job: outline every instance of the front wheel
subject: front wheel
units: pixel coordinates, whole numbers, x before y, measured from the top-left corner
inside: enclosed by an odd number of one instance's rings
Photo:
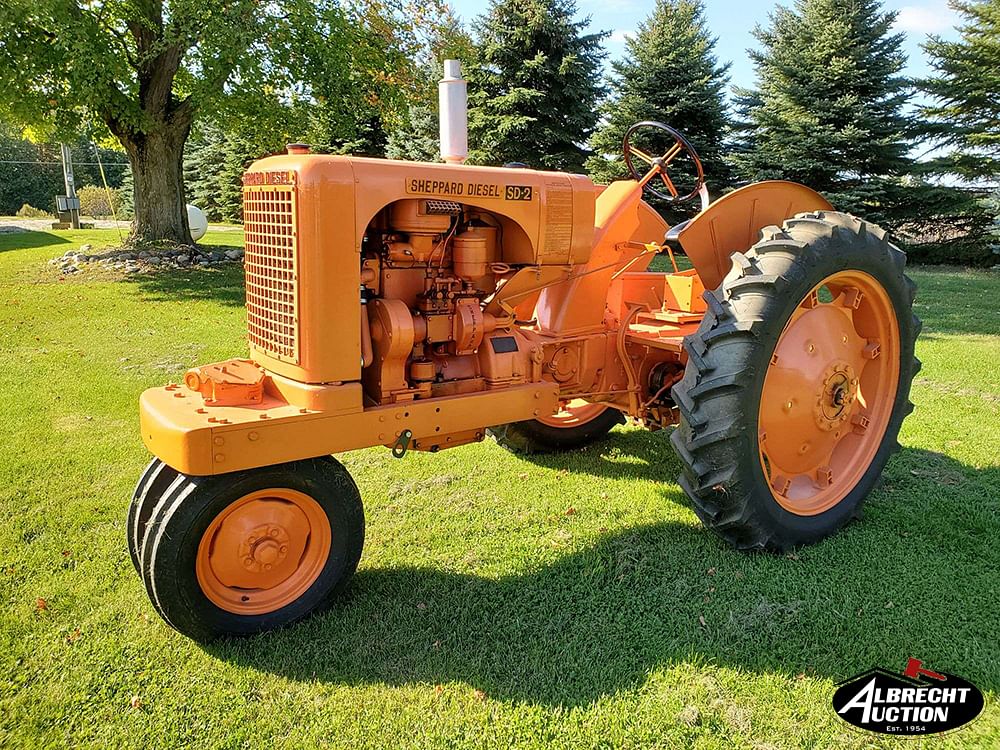
[[[919,365],[913,350],[921,322],[911,313],[916,287],[904,274],[905,255],[888,241],[882,229],[841,213],[819,212],[802,215],[762,231],[762,239],[745,254],[733,255],[733,266],[717,290],[704,295],[710,306],[698,332],[685,341],[688,361],[683,379],[672,390],[682,418],[671,439],[684,467],[679,481],[704,524],[737,548],[779,550],[820,540],[836,531],[855,516],[895,450],[901,422],[913,409],[907,395]]]
[[[146,525],[141,557],[142,578],[154,607],[168,624],[194,640],[207,641],[223,635],[249,635],[282,627],[329,605],[355,571],[364,542],[364,520],[360,494],[347,470],[333,458],[325,457],[209,477],[180,476],[158,500]]]

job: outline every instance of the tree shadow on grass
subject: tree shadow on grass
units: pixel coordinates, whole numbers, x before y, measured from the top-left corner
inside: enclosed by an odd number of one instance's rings
[[[975,470],[939,454],[909,449],[895,461],[884,486],[869,499],[869,518],[822,543],[785,557],[733,552],[707,532],[679,523],[658,523],[612,532],[550,564],[500,578],[426,567],[362,568],[341,600],[328,612],[289,629],[253,639],[217,643],[208,649],[219,658],[298,680],[350,684],[436,684],[459,680],[500,699],[576,707],[642,684],[652,671],[691,661],[794,678],[801,673],[840,680],[876,665],[898,670],[910,655],[994,691],[1000,687],[1000,645],[996,636],[995,604],[1000,586],[1000,549],[995,541],[1000,528],[1000,469]],[[664,488],[664,501],[682,501],[677,487]],[[608,470],[592,452],[596,476]]]
[[[65,244],[71,244],[67,238],[49,232],[35,231],[24,231],[22,232],[8,232],[0,233],[0,252],[12,250],[18,250]]]
[[[242,265],[232,264],[224,266],[158,270],[142,274],[135,274],[125,277],[124,281],[137,285],[146,297],[152,301],[175,301],[196,300],[215,301],[227,306],[243,306],[245,302],[244,274]]]

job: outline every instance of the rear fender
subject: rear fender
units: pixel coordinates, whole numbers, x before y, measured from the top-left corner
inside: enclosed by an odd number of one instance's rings
[[[706,289],[716,289],[731,266],[730,257],[735,252],[744,252],[757,242],[760,230],[769,225],[781,225],[784,220],[803,212],[833,209],[832,205],[821,195],[808,187],[792,182],[775,180],[756,183],[731,192],[713,203],[690,222],[678,235],[678,241],[692,262]]]

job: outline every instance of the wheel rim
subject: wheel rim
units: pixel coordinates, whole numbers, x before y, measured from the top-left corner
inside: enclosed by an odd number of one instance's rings
[[[764,379],[758,422],[758,440],[761,464],[772,495],[783,508],[798,515],[817,515],[839,504],[859,482],[879,450],[891,416],[898,385],[900,355],[898,325],[891,300],[882,285],[867,273],[852,270],[832,274],[816,285],[793,312],[776,345]]]
[[[591,421],[601,415],[608,407],[603,404],[588,402],[582,399],[575,399],[561,404],[560,411],[550,416],[535,418],[540,422],[548,426],[560,428],[569,428],[578,427]]]
[[[264,614],[275,611],[294,602],[305,593],[318,577],[329,557],[332,535],[329,521],[321,506],[309,495],[287,488],[273,488],[253,492],[232,503],[215,518],[203,534],[197,551],[196,572],[199,585],[208,599],[223,610],[244,615]]]

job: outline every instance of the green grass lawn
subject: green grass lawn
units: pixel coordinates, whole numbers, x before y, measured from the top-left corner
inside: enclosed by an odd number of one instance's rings
[[[368,538],[359,571],[343,600],[329,612],[279,633],[204,648],[178,635],[156,617],[125,551],[124,516],[134,483],[148,458],[137,431],[137,397],[144,388],[178,379],[187,367],[245,353],[241,269],[234,267],[88,281],[85,273],[63,280],[45,261],[85,242],[98,246],[116,241],[114,230],[0,235],[0,712],[0,747],[114,746],[119,747],[605,747],[718,748],[879,747],[903,744],[854,731],[835,716],[829,703],[834,683],[875,665],[901,670],[908,656],[969,679],[988,692],[986,713],[969,728],[910,747],[1000,747],[1000,274],[913,268],[924,331],[917,348],[924,365],[911,394],[917,407],[900,435],[904,450],[893,459],[861,522],[823,543],[783,558],[733,552],[702,528],[674,480],[680,468],[665,434],[618,428],[607,441],[580,452],[525,460],[489,442],[432,455],[411,453],[400,462],[382,448],[344,455],[366,501]],[[210,233],[206,244],[239,244],[240,233]]]

